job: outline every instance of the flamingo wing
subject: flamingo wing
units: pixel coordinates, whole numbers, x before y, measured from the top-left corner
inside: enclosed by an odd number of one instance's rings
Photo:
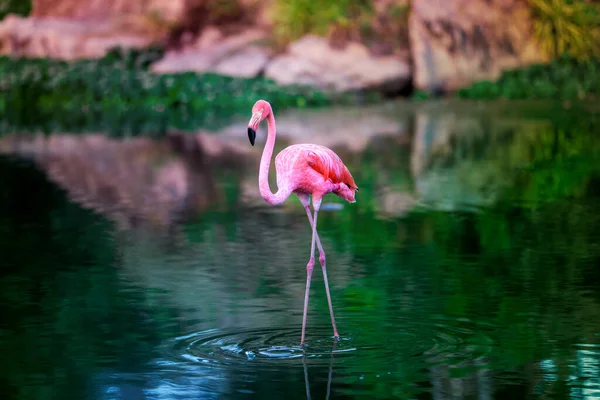
[[[310,168],[322,175],[325,180],[330,180],[334,183],[344,183],[351,189],[358,189],[352,176],[348,169],[338,155],[330,149],[323,146],[314,146],[308,149],[305,149],[305,157]]]

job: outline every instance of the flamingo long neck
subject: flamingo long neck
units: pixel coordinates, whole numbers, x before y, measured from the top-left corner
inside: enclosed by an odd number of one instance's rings
[[[276,126],[275,119],[271,110],[267,117],[268,129],[268,135],[261,159],[259,170],[259,186],[260,194],[266,202],[272,205],[278,205],[283,203],[290,195],[290,191],[286,188],[279,187],[276,193],[272,193],[269,184],[269,170],[274,148],[276,135]]]

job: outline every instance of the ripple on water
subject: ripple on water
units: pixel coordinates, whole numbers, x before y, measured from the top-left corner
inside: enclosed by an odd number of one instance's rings
[[[430,329],[434,332],[434,346],[423,353],[423,355],[429,363],[440,363],[454,365],[465,363],[478,359],[490,352],[493,342],[486,332],[493,327],[482,324],[477,324],[467,319],[452,319],[441,317],[437,317],[433,325]]]
[[[282,328],[244,329],[215,329],[197,332],[175,338],[167,344],[168,356],[174,361],[199,363],[212,366],[220,366],[235,365],[241,367],[248,366],[254,368],[261,366],[266,368],[299,359],[315,364],[327,365],[332,357],[336,358],[336,363],[359,362],[365,358],[376,358],[380,366],[404,359],[412,359],[412,362],[435,363],[449,363],[454,364],[478,358],[486,352],[485,348],[491,341],[480,330],[476,329],[467,322],[445,321],[425,326],[421,326],[406,324],[392,341],[383,338],[342,336],[339,340],[333,339],[330,325],[312,326],[307,334],[307,344],[303,347],[299,345],[300,330],[297,326]]]
[[[245,330],[224,330],[216,329],[197,332],[173,339],[169,347],[170,355],[183,360],[207,364],[218,365],[245,364],[250,362],[254,365],[258,363],[275,363],[305,357],[311,359],[329,358],[333,352],[336,357],[351,353],[357,350],[352,344],[351,339],[343,337],[336,341],[330,333],[331,328],[320,327],[312,326],[313,336],[308,344],[303,347],[299,345],[299,327],[282,328],[278,329],[272,328]]]

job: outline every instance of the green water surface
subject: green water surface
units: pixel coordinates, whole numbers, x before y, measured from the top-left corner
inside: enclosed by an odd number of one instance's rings
[[[210,133],[229,146],[212,153],[185,138],[124,139],[56,132],[43,136],[10,134],[0,138],[0,356],[0,388],[4,399],[445,399],[596,398],[600,397],[600,121],[593,111],[544,105],[529,109],[521,105],[485,106],[467,102],[459,107],[433,103],[416,112],[396,103],[365,114],[351,110],[354,121],[326,109],[314,114],[290,114],[278,123],[282,144],[293,140],[292,120],[318,133],[308,140],[330,145],[347,163],[360,189],[355,205],[329,197],[319,218],[319,232],[327,255],[329,280],[341,340],[333,340],[321,270],[315,267],[310,301],[306,348],[298,347],[311,230],[298,200],[292,197],[283,207],[268,207],[257,194],[257,154],[247,153],[244,121],[231,122],[240,133]],[[310,121],[325,117],[332,125],[352,125],[337,142],[331,129]],[[256,146],[264,144],[263,130]]]

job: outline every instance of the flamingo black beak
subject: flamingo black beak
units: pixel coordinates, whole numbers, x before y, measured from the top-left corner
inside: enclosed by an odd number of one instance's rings
[[[258,127],[263,118],[262,117],[263,112],[262,111],[258,111],[253,113],[251,118],[248,124],[248,137],[250,142],[253,147],[255,143],[256,133],[258,129]]]
[[[248,137],[250,142],[253,147],[255,143],[256,133],[255,129],[251,128],[253,127],[248,127]]]

